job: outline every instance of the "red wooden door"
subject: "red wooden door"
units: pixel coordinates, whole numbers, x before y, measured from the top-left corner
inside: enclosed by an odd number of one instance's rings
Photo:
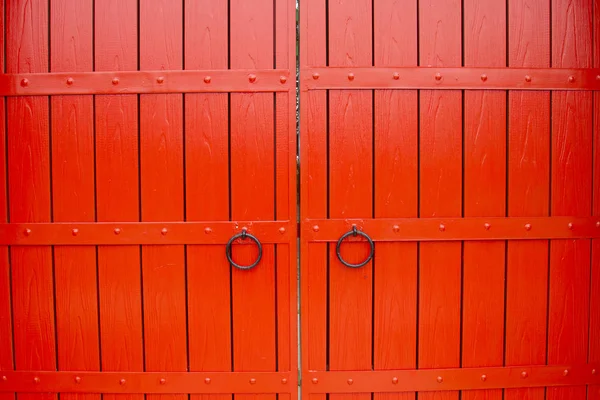
[[[293,2],[262,0],[9,0],[0,2],[2,21],[0,132],[0,219],[0,400],[65,398],[140,400],[144,398],[205,399],[251,398],[255,399],[296,398],[296,189],[295,86],[295,12]],[[225,246],[234,235],[245,235],[234,241],[231,251],[234,262],[249,266],[260,254],[250,235],[260,242],[262,259],[249,271],[229,265]]]
[[[350,392],[353,399],[417,399],[455,399],[600,399],[600,358],[600,202],[599,113],[600,65],[600,8],[596,1],[536,0],[302,0],[301,4],[301,224],[302,374],[304,400],[343,399]],[[340,242],[340,256],[352,266],[344,266],[335,253]],[[373,240],[374,257],[369,259],[371,246],[364,235]]]

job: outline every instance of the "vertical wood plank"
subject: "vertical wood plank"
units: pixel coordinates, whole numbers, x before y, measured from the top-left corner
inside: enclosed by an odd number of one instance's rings
[[[438,91],[422,90],[420,97],[420,217],[461,217],[462,199],[462,129],[460,116],[462,112],[462,93],[458,91]],[[461,289],[461,243],[422,243],[420,247],[418,361],[418,368],[435,368],[456,367],[460,366],[460,311]],[[419,1],[420,66],[461,66],[461,2],[457,0],[446,1],[436,0]],[[458,399],[458,392],[421,393],[418,399]]]
[[[52,173],[53,214],[55,222],[86,221],[95,222],[94,162],[93,96],[73,96],[55,96],[51,97]],[[96,250],[93,246],[54,246],[58,364],[59,370],[73,371],[77,370],[92,371],[99,370],[98,304],[97,288]],[[81,71],[87,72],[92,70],[92,0],[56,0],[51,2],[51,72]],[[63,399],[100,399],[99,394],[62,394]]]
[[[184,220],[183,94],[149,94],[140,96],[140,152],[142,221],[180,221]],[[144,317],[145,371],[187,371],[186,315],[185,258],[184,246],[169,246],[142,246],[143,301]],[[159,70],[182,69],[183,49],[182,25],[183,21],[182,7],[183,3],[164,0],[154,0],[140,3],[140,70]],[[148,399],[185,399],[187,395],[151,395]]]
[[[137,95],[96,96],[96,165],[97,221],[139,221],[138,108]],[[140,250],[139,246],[98,246],[98,267],[102,369],[106,371],[144,371]],[[97,71],[137,70],[138,49],[137,44],[137,0],[108,0],[95,3],[95,67]],[[140,400],[145,397],[141,394],[103,394],[103,400]]]
[[[506,93],[497,91],[464,91],[464,217],[500,217],[505,215],[506,183]],[[502,366],[504,358],[504,304],[505,242],[465,242],[463,252],[463,306],[462,367]],[[494,0],[465,0],[463,4],[464,16],[464,67],[502,67],[506,65],[506,53],[501,50],[506,48],[506,2]],[[487,399],[502,399],[502,389],[484,391],[463,391],[462,398],[466,400]]]
[[[270,93],[231,94],[231,153],[230,157],[231,175],[231,218],[236,219],[266,220],[275,217],[274,112],[274,95]],[[263,258],[259,265],[248,271],[233,269],[232,274],[233,318],[233,362],[235,371],[273,371],[276,367],[276,345],[275,262],[273,245],[263,245]],[[230,5],[230,68],[273,68],[274,58],[273,2],[266,0],[250,2],[242,0],[231,0]],[[251,264],[257,255],[256,246],[238,246],[233,251],[233,257],[242,264]],[[235,395],[241,399],[275,399],[274,395]]]
[[[228,94],[185,94],[186,219],[190,221],[227,221],[229,217],[229,177]],[[188,323],[189,359],[191,371],[231,371],[231,325],[230,280],[231,269],[223,253],[223,246],[187,246]],[[224,0],[185,0],[185,69],[228,69],[228,2]],[[231,399],[231,395],[191,395],[191,400],[222,400]]]
[[[331,218],[373,218],[373,152],[373,95],[371,91],[333,90],[329,94],[329,213]],[[372,262],[358,269],[349,268],[338,262],[334,244],[330,247],[329,296],[329,366],[331,370],[361,370],[370,369],[372,365]],[[370,0],[350,0],[342,2],[329,2],[329,66],[372,66],[372,5]],[[357,263],[365,259],[369,252],[367,244],[350,241],[342,245],[341,254],[348,262]],[[371,398],[368,394],[350,395],[354,400]],[[350,396],[331,394],[330,399],[344,399]]]
[[[374,131],[375,139],[374,156],[375,180],[374,184],[375,218],[418,217],[418,91],[398,90],[375,90],[375,122]],[[374,366],[375,370],[416,369],[417,333],[417,243],[378,243],[374,275]],[[397,1],[379,1],[374,3],[374,36],[375,66],[417,66],[417,2],[412,0]],[[375,393],[374,400],[404,400],[415,399],[415,393]]]
[[[590,240],[553,240],[550,246],[550,266],[548,340],[548,364],[578,364],[587,362],[589,330]],[[552,97],[552,151],[551,216],[567,215],[587,216],[591,214],[592,162],[592,93],[553,92]],[[592,18],[591,0],[581,0],[574,2],[563,0],[552,0],[552,67],[565,68],[589,68],[592,64],[591,56],[592,42],[591,32]],[[548,388],[546,399],[551,400],[581,398],[586,396],[585,386],[562,388]]]
[[[47,96],[8,98],[8,165],[10,222],[50,222],[50,156],[49,133],[49,104]],[[14,332],[15,369],[23,370],[56,370],[56,353],[52,251],[49,246],[15,247],[11,249],[12,288]],[[7,73],[23,73],[48,72],[48,2],[44,0],[17,0],[7,2],[7,49]],[[23,394],[16,396],[22,400],[46,400],[56,399],[56,394]]]
[[[550,163],[550,92],[528,92],[510,91],[509,97],[508,182],[508,217],[539,216],[548,216]],[[548,241],[510,241],[507,246],[506,340],[505,361],[506,366],[541,364],[546,364],[547,330],[546,326],[548,285]],[[550,67],[550,0],[541,1],[524,0],[509,0],[509,67]],[[505,400],[529,399],[543,400],[546,392],[543,388],[525,388],[521,389],[506,389]]]

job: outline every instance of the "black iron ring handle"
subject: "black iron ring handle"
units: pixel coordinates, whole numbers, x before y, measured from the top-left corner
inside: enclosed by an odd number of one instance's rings
[[[231,265],[241,270],[249,270],[253,268],[261,261],[262,257],[262,246],[259,240],[254,236],[248,233],[244,228],[241,233],[235,235],[230,239],[226,245],[226,256],[230,264]],[[258,256],[256,260],[251,264],[246,266],[240,265],[234,262],[232,258],[231,251],[231,247],[234,241],[240,238],[243,240],[248,239],[252,240],[256,244],[258,248]]]
[[[337,243],[336,250],[337,257],[342,264],[348,267],[353,268],[359,268],[365,265],[373,259],[374,253],[374,243],[372,239],[365,233],[357,230],[356,226],[353,226],[352,230],[346,233],[339,239]],[[367,258],[362,262],[358,264],[353,264],[349,263],[343,259],[340,253],[340,248],[343,240],[350,236],[356,237],[358,235],[364,237],[369,242],[370,248],[370,252]]]

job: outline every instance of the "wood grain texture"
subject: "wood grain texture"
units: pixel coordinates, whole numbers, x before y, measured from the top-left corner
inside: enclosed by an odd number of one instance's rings
[[[121,95],[117,96],[95,96],[96,122],[96,165],[97,221],[139,221],[140,215],[139,205],[138,122],[138,100],[136,95]],[[142,324],[142,299],[140,253],[140,246],[98,246],[98,267],[101,346],[101,360],[103,371],[144,371],[144,356]],[[137,2],[133,0],[112,0],[95,3],[95,66],[97,71],[136,70],[138,54],[137,41]],[[107,400],[140,400],[145,396],[136,394],[106,395],[102,397]]]
[[[51,100],[52,170],[53,217],[55,222],[83,221],[95,222],[93,102],[92,96],[54,96]],[[77,247],[55,246],[54,251],[54,261],[58,362],[59,370],[80,370],[89,371],[100,370],[96,253],[96,248],[92,246]],[[92,0],[59,0],[51,2],[51,23],[50,31],[51,49],[51,72],[92,71]],[[101,398],[99,394],[63,394],[64,399],[81,399],[92,400]]]
[[[275,212],[274,95],[270,93],[253,94],[231,94],[231,159],[231,218],[236,219],[247,219],[262,220],[274,218]],[[235,371],[273,371],[277,366],[276,344],[275,250],[273,245],[264,245],[262,262],[252,270],[244,271],[235,268],[232,272],[233,320],[233,362]],[[265,0],[252,2],[233,0],[230,4],[230,68],[273,68],[274,58],[273,2]],[[233,251],[233,258],[242,264],[250,264],[258,254],[255,246],[241,246]],[[275,399],[274,395],[235,395],[240,399]]]
[[[334,90],[329,92],[329,214],[331,218],[342,218],[373,217],[373,156],[372,152],[373,140],[373,96],[371,91]],[[358,269],[348,268],[339,262],[335,253],[335,246],[331,244],[329,258],[329,369],[334,370],[359,370],[370,369],[372,364],[372,262]],[[329,32],[328,41],[330,66],[370,66],[372,62],[372,6],[370,0],[329,1]],[[357,263],[365,259],[369,252],[367,243],[353,243],[349,241],[342,246],[341,254],[348,262]],[[356,400],[369,398],[368,394],[357,394],[350,397]],[[329,395],[332,400],[349,397],[341,395]]]
[[[508,216],[549,216],[550,164],[550,94],[546,92],[532,93],[531,92],[509,92],[508,161]],[[521,241],[510,241],[507,246],[506,338],[505,365],[546,364],[548,273],[548,241],[525,242]],[[550,1],[539,2],[530,0],[509,0],[508,6],[509,46],[509,67],[550,67]],[[542,400],[545,396],[545,390],[541,388],[506,389],[505,400],[529,399]]]
[[[552,150],[551,215],[590,215],[591,210],[592,166],[592,93],[579,93],[557,92],[552,94]],[[589,330],[590,250],[590,240],[573,241],[557,240],[550,244],[550,281],[548,335],[548,364],[586,362]],[[576,1],[552,0],[552,67],[568,68],[573,67],[585,68],[591,66],[592,39],[591,34],[592,17],[591,1]],[[565,388],[548,388],[546,396],[547,400],[570,399],[585,396],[586,388],[581,386]]]
[[[464,108],[464,217],[491,216],[505,216],[506,181],[506,93],[495,91],[465,91]],[[463,251],[462,350],[462,367],[502,366],[504,358],[504,316],[505,242],[480,243],[476,242],[465,242]],[[506,54],[499,49],[506,49],[506,2],[466,0],[463,4],[464,10],[464,63],[466,67],[501,67],[506,65]],[[464,391],[461,397],[466,400],[485,399],[502,399],[502,390]]]
[[[418,217],[418,91],[376,90],[375,94],[374,157],[375,180],[374,184],[375,218],[402,217]],[[377,248],[377,259],[374,277],[374,369],[415,369],[417,344],[417,243],[378,243]],[[375,34],[374,40],[375,66],[416,66],[418,62],[417,53],[417,1],[379,1],[374,4],[374,16]],[[404,400],[415,399],[415,393],[386,394],[375,393],[374,400]]]
[[[179,94],[153,95],[140,95],[140,157],[141,179],[141,215],[143,221],[182,221],[184,217],[183,95]],[[142,246],[143,302],[144,315],[145,369],[149,371],[187,371],[185,257],[184,246]],[[183,49],[182,27],[183,21],[182,4],[163,0],[145,1],[140,4],[140,70],[182,69]],[[152,399],[185,399],[186,395],[158,395]]]
[[[185,94],[186,217],[187,221],[227,221],[229,217],[229,205],[228,94]],[[190,371],[232,371],[230,282],[231,269],[223,253],[223,246],[187,246],[188,328]],[[228,1],[205,1],[185,0],[185,69],[226,69],[228,64]],[[191,399],[220,400],[231,399],[232,395],[191,395]]]
[[[455,117],[462,114],[462,94],[458,91],[424,91],[420,95],[420,217],[461,217],[462,199],[462,134],[461,119]],[[456,367],[460,366],[460,311],[461,289],[461,243],[420,243],[419,283],[418,368]],[[420,55],[419,66],[461,66],[461,1],[426,0],[419,2],[419,37]],[[458,392],[421,393],[418,399],[458,399]]]
[[[8,99],[8,193],[10,208],[9,213],[11,222],[50,222],[50,176],[49,105],[47,97],[22,97]],[[13,306],[15,368],[26,370],[56,370],[56,350],[52,256],[51,247],[35,247],[11,249],[12,294]],[[18,0],[7,2],[6,73],[23,73],[48,72],[48,2],[44,0]],[[20,394],[16,397],[22,400],[46,400],[56,399],[56,394]]]

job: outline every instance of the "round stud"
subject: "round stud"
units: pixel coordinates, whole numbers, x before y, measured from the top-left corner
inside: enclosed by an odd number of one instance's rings
[[[285,227],[280,227],[279,230],[280,234],[284,234],[286,231]]]
[[[74,81],[75,80],[71,77],[69,77],[66,82],[69,86],[73,85]]]
[[[126,380],[124,379],[120,379],[119,383],[120,385],[124,385],[126,382]]]
[[[7,381],[8,380],[7,376],[2,376],[2,381]]]
[[[596,78],[596,80],[600,80],[600,75],[597,75]]]
[[[255,378],[251,378],[249,381],[250,384],[256,384],[256,380]]]
[[[163,228],[161,231],[161,233],[163,236],[167,234],[168,233],[168,229],[167,228]]]
[[[354,383],[353,378],[352,380],[351,378],[347,380],[347,384],[350,385],[352,385]]]
[[[567,370],[566,368],[563,372],[563,376],[568,376],[569,372],[568,368]]]
[[[313,231],[316,232],[320,231],[319,230],[319,226],[318,225],[314,225],[313,227]]]
[[[211,83],[211,79],[212,80],[210,76],[205,76],[204,78],[204,82],[207,84]]]
[[[353,81],[355,77],[353,73],[348,73],[348,79],[349,81]]]
[[[484,373],[481,377],[482,382],[483,381],[486,381],[487,379],[487,377]]]
[[[394,384],[398,384],[398,379],[397,377],[393,377],[392,379],[392,383]]]
[[[212,229],[210,227],[206,227],[204,231],[206,233],[204,234],[208,234],[212,233]]]
[[[393,77],[394,80],[399,80],[400,76],[398,72],[394,72]]]
[[[164,78],[163,76],[159,76],[158,78],[157,76],[157,83],[161,84],[164,83]]]
[[[596,222],[596,227],[599,228],[600,228],[600,221]]]
[[[112,84],[114,85],[118,85],[119,83],[119,78],[115,77],[112,80]]]
[[[525,77],[525,81],[527,82],[531,82],[532,79],[531,76],[527,75]]]
[[[440,74],[439,72],[435,74],[435,80],[440,81],[442,78],[441,72]]]
[[[437,382],[440,383],[442,383],[443,382],[443,378],[440,376],[437,377]]]
[[[591,375],[596,375],[597,374],[597,370],[596,369],[592,369],[591,373],[593,374]],[[4,376],[3,378],[5,378]]]
[[[211,383],[211,379],[209,378],[205,378],[204,382],[206,383],[204,384],[209,384]]]
[[[575,77],[573,76],[569,76],[568,79],[569,83],[574,83],[575,81]]]
[[[30,236],[31,232],[32,232],[31,229],[28,228],[24,230],[25,237],[26,236]]]
[[[285,76],[280,76],[280,81],[283,85],[284,84],[287,82],[287,77]]]
[[[526,378],[528,377],[528,373],[526,371],[522,371],[521,376],[522,378]]]
[[[77,236],[79,232],[80,231],[76,228],[72,229],[72,234],[73,236]]]
[[[318,80],[320,76],[319,73],[315,72],[312,76],[314,80]]]
[[[35,377],[34,376],[33,381],[35,384],[39,384],[40,383],[40,379],[39,377]]]
[[[288,380],[286,378],[282,378],[281,381],[282,384],[287,384]]]
[[[255,74],[250,74],[248,78],[250,83],[254,83],[255,82],[257,78]]]
[[[23,87],[27,87],[29,84],[29,80],[25,78],[26,79],[22,79],[21,82],[21,86]]]
[[[532,227],[531,224],[525,224],[525,229],[528,231],[530,231]]]
[[[316,378],[312,378],[312,380],[311,380],[313,384],[317,384],[318,382],[318,378],[314,377]]]
[[[166,380],[165,378],[161,378],[159,381],[160,384],[162,385],[166,384]]]
[[[446,228],[444,224],[440,224],[439,226],[439,230],[442,232],[443,232],[447,229]]]
[[[75,383],[79,384],[81,382],[81,378],[78,376],[77,375],[74,379]]]
[[[573,223],[569,223],[568,226],[569,229],[572,230],[574,229],[574,227]]]
[[[486,230],[490,230],[491,228],[491,224],[487,223],[486,224],[485,222],[484,227]]]
[[[482,74],[481,76],[481,80],[484,82],[487,81],[488,78],[486,74]]]
[[[398,233],[400,229],[399,225],[394,225],[393,227],[393,231],[397,233],[397,231]]]
[[[114,230],[114,234],[117,235],[119,235],[121,233],[121,229],[119,228],[115,228]]]

